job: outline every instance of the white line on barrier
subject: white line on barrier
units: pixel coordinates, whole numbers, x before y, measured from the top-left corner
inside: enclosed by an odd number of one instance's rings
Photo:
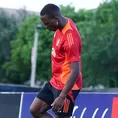
[[[94,95],[99,94],[117,94],[118,96],[118,92],[82,92],[81,90],[80,94],[96,94]],[[22,93],[20,92],[0,92],[1,93],[11,93],[9,94],[14,93],[12,94],[18,93]],[[25,94],[30,94],[28,93],[32,94],[37,93],[39,92],[25,92]]]
[[[19,110],[19,117],[17,118],[21,118],[22,109],[23,101],[23,96],[24,92],[21,93],[21,98]]]
[[[82,92],[81,90],[80,94],[117,94],[118,96],[118,92],[98,92],[100,91],[96,92],[97,91],[93,92]]]
[[[96,108],[96,109],[93,114],[92,118],[95,118],[96,115],[99,109],[100,108]]]
[[[69,118],[76,118],[74,115],[75,111],[80,107],[76,106],[75,106],[73,110],[72,116]]]
[[[105,118],[104,117],[106,114],[108,110],[108,108],[106,108],[103,113],[101,118]]]
[[[21,92],[0,92],[0,94],[21,94]]]
[[[80,118],[83,118],[85,112],[87,108],[85,107],[82,112]]]

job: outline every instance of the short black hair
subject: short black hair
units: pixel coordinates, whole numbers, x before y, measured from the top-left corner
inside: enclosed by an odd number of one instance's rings
[[[59,13],[60,11],[60,9],[57,5],[53,4],[48,4],[44,6],[40,13],[41,16],[45,15],[49,15],[50,16],[54,14],[55,13]]]

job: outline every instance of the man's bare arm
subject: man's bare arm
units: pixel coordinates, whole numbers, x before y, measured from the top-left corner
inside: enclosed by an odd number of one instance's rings
[[[71,90],[74,85],[75,84],[78,77],[80,73],[80,63],[78,62],[74,62],[69,64],[71,69],[71,71],[69,75],[65,85],[62,91],[59,96],[60,97],[65,99],[65,98],[70,90]]]

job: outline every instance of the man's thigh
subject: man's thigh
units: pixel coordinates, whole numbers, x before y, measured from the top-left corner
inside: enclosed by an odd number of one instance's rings
[[[51,108],[51,105],[54,99],[53,100],[53,95],[51,91],[51,87],[49,83],[46,83],[45,85],[39,92],[32,103],[30,108],[35,112],[39,114],[42,113],[46,112],[47,110]]]

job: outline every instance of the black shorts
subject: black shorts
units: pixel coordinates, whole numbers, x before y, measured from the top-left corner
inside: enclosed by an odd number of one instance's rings
[[[37,98],[41,99],[42,100],[47,103],[50,107],[51,109],[51,105],[55,99],[56,98],[58,97],[61,91],[62,90],[58,90],[53,87],[50,83],[46,83],[44,87],[40,90],[37,96]],[[64,104],[61,110],[61,112],[55,112],[56,115],[61,116],[72,116],[73,109],[74,107],[74,103],[76,98],[80,91],[81,90],[71,90],[67,96],[64,102]]]

